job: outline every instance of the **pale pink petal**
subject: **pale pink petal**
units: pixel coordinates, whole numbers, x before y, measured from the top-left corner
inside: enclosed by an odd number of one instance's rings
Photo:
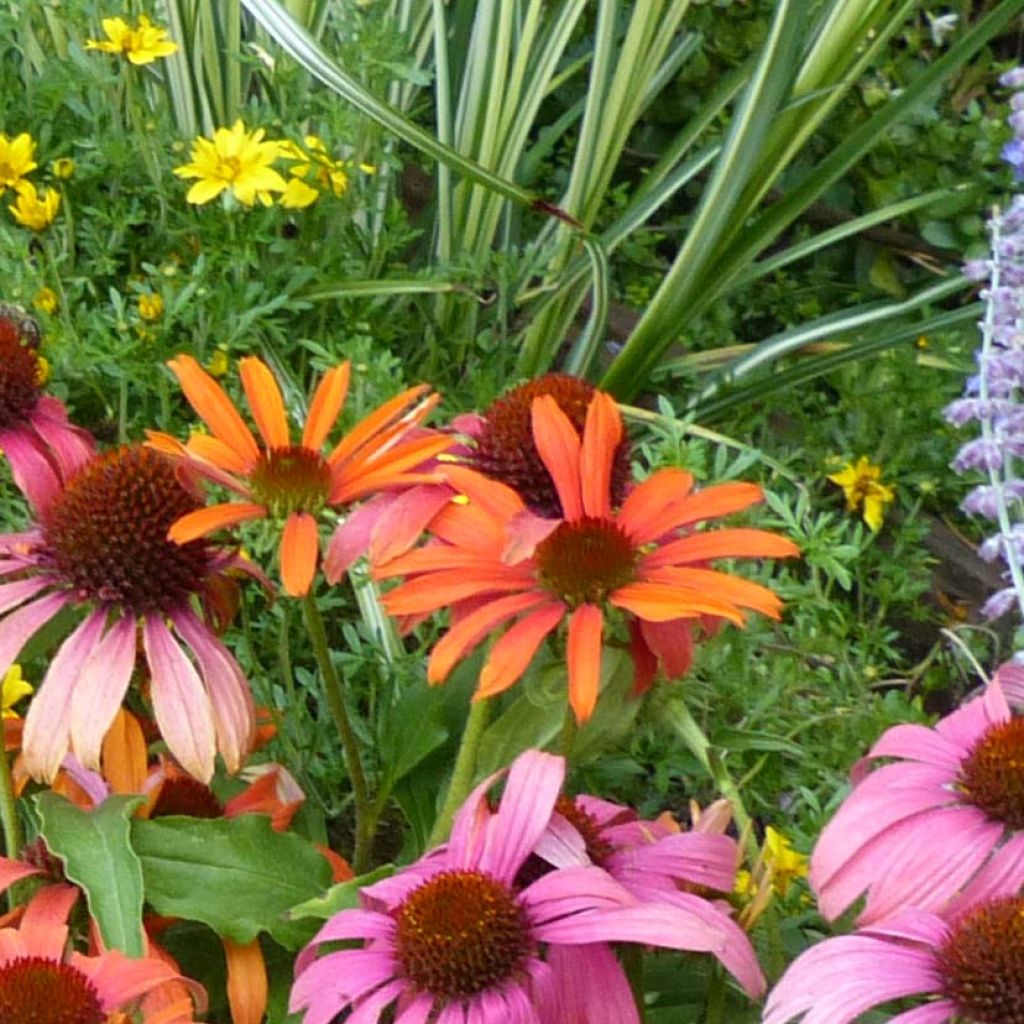
[[[509,565],[515,565],[533,556],[537,546],[561,525],[561,520],[543,518],[526,509],[515,516],[506,524],[505,531],[507,541],[501,556],[502,563]]]
[[[1015,895],[1024,889],[1024,832],[1018,832],[1009,838],[990,858],[956,897],[945,911],[947,916],[956,916],[987,900],[1004,895]]]
[[[944,1024],[954,1018],[956,1011],[956,1005],[952,1001],[944,999],[937,1002],[931,1002],[895,1016],[890,1019],[889,1024]]]
[[[50,593],[29,604],[23,606],[0,620],[0,679],[4,676],[30,638],[43,626],[55,616],[58,611],[70,602],[70,596],[65,593]]]
[[[84,767],[76,755],[69,752],[62,761],[62,768],[82,789],[92,802],[93,806],[98,806],[111,795],[111,787],[100,773]]]
[[[195,668],[173,638],[169,629],[158,616],[147,616],[144,623],[144,646],[152,677],[151,696],[157,725],[169,749],[184,769],[204,783],[209,782],[213,774],[216,745],[216,733],[210,700]]]
[[[403,979],[388,984],[362,999],[358,1006],[346,1020],[346,1024],[377,1024],[384,1009],[390,1005],[405,991],[409,988],[408,982]]]
[[[1000,666],[996,671],[993,677],[993,681],[999,684],[1008,703],[1015,706],[1019,710],[1024,709],[1024,665],[1012,660]]]
[[[586,849],[586,842],[577,830],[560,814],[554,813],[546,830],[534,849],[534,853],[553,866],[559,868],[574,866],[587,866],[590,862]]]
[[[288,1009],[292,1013],[307,1011],[302,1024],[328,1024],[355,1000],[394,980],[399,967],[394,956],[369,949],[351,949],[329,954],[316,961],[298,975],[291,989]]]
[[[88,617],[67,637],[50,663],[42,683],[33,697],[26,716],[22,742],[26,770],[35,778],[48,782],[56,776],[68,748],[72,697],[79,677],[102,632],[106,616],[104,612],[98,610]]]
[[[54,499],[62,491],[62,485],[54,463],[39,441],[26,431],[3,429],[0,433],[0,448],[9,461],[12,475],[15,483],[32,505],[38,516],[45,513]]]
[[[435,516],[451,501],[452,490],[444,484],[431,485],[418,485],[404,491],[380,495],[380,510],[371,530],[368,557],[372,565],[382,564],[410,550]]]
[[[76,755],[85,767],[99,770],[102,744],[106,733],[120,708],[134,671],[136,651],[136,627],[133,617],[124,617],[117,620],[96,645],[82,669],[72,691],[70,710],[70,741]]]
[[[95,455],[95,441],[87,431],[69,422],[67,411],[61,402],[52,396],[41,395],[29,419],[35,430],[52,451],[56,459],[61,476],[66,481]]]
[[[936,723],[936,731],[961,746],[965,753],[969,752],[978,741],[992,725],[1004,723],[1011,717],[1010,710],[1001,688],[997,685],[989,685],[981,696],[971,701]]]
[[[52,585],[52,581],[44,576],[33,576],[0,585],[0,615],[5,614],[46,588]]]
[[[668,836],[648,845],[619,850],[604,864],[607,870],[628,888],[631,880],[642,884],[660,876],[669,881],[678,880],[728,893],[733,887],[737,857],[736,843],[729,836],[687,832]]]
[[[236,772],[244,762],[251,749],[256,730],[254,701],[247,681],[232,654],[216,636],[190,609],[184,608],[175,612],[172,618],[178,633],[194,653],[208,696],[217,738],[217,745],[229,772]]]
[[[605,943],[574,946],[552,946],[547,957],[559,987],[564,1024],[639,1024],[640,1019],[628,981],[616,958]]]
[[[529,908],[537,937],[543,941],[544,937],[538,929],[545,929],[552,923],[560,921],[584,911],[595,912],[636,905],[637,899],[607,872],[597,866],[565,868],[546,874],[522,891],[519,899]],[[592,935],[572,942],[605,941],[600,935]]]

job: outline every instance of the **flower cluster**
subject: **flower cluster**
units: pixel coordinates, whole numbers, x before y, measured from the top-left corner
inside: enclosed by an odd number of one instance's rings
[[[86,41],[85,48],[122,56],[134,65],[144,65],[152,63],[158,59],[172,55],[178,51],[178,45],[170,38],[167,30],[153,24],[146,15],[140,15],[136,27],[132,28],[122,17],[110,17],[102,19],[102,26],[107,39],[98,41],[90,38]]]
[[[201,206],[227,191],[244,206],[273,205],[276,196],[280,206],[289,209],[301,209],[311,205],[326,191],[340,197],[348,188],[348,162],[331,157],[323,140],[314,135],[306,135],[303,147],[290,140],[264,140],[265,130],[261,128],[249,132],[240,118],[229,128],[217,128],[212,139],[201,137],[193,142],[190,163],[175,168],[174,173],[180,177],[197,179],[186,194],[187,201]],[[287,180],[273,165],[280,159],[290,162]],[[372,174],[374,168],[360,164],[362,170]]]
[[[959,472],[981,470],[988,480],[972,490],[963,503],[964,510],[995,521],[998,531],[981,546],[981,555],[989,561],[1000,559],[1005,565],[1008,585],[994,594],[983,607],[983,614],[994,619],[1015,605],[1024,611],[1024,573],[1021,568],[1024,551],[1024,524],[1019,522],[1024,485],[1017,472],[1017,461],[1024,453],[1024,404],[1021,400],[1021,389],[1024,384],[1024,218],[1024,196],[1017,195],[1006,211],[994,211],[988,223],[991,245],[990,259],[968,263],[965,273],[984,284],[985,316],[980,325],[982,343],[977,351],[978,373],[968,381],[966,396],[946,407],[946,418],[957,427],[974,420],[980,425],[981,436],[964,444],[952,466]],[[1024,132],[1024,92],[1016,92],[1014,121]],[[1024,68],[1005,74],[1002,83],[1018,88],[1024,85]],[[1006,156],[1012,162],[1014,150]]]
[[[0,133],[0,197],[8,187],[16,194],[16,201],[8,207],[18,224],[38,232],[45,230],[55,219],[60,207],[61,195],[57,190],[46,188],[41,194],[27,175],[38,167],[35,157],[36,143],[29,133],[22,132],[11,140],[5,133]]]

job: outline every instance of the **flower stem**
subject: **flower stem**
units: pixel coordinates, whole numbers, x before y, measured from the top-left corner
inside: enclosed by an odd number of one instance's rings
[[[434,824],[428,843],[429,848],[439,845],[447,839],[456,813],[470,792],[475,778],[476,764],[480,743],[490,717],[490,701],[486,699],[472,702],[461,739],[456,761],[443,806]]]
[[[6,855],[12,859],[17,859],[21,852],[24,842],[20,821],[18,817],[10,761],[7,753],[5,749],[0,754],[0,820],[3,826]]]
[[[709,979],[706,997],[706,1011],[705,1020],[706,1024],[722,1024],[725,1020],[726,996],[726,974],[718,962],[712,964]]]
[[[323,619],[312,591],[303,600],[307,629],[320,670],[329,707],[339,733],[352,786],[355,812],[355,833],[352,866],[356,875],[365,872],[369,865],[374,826],[371,801],[357,738],[345,704],[341,680],[331,660]]]

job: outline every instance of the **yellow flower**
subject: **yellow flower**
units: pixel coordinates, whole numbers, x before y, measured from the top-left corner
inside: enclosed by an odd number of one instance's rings
[[[771,826],[766,826],[763,848],[765,862],[771,869],[773,886],[778,895],[785,897],[791,880],[807,877],[808,871],[808,856],[795,851],[787,838]]]
[[[313,182],[320,191],[331,191],[336,196],[341,196],[348,188],[349,180],[346,161],[333,159],[329,154],[325,144],[321,138],[315,135],[305,135],[304,140],[305,149],[290,141],[281,144],[283,157],[297,162],[288,170],[293,178],[308,181],[312,177]],[[364,170],[370,165],[360,165]]]
[[[33,158],[36,144],[28,133],[21,133],[10,141],[5,133],[0,133],[0,196],[7,187],[16,188],[21,182],[23,177],[38,166]]]
[[[152,24],[147,16],[140,14],[137,27],[133,30],[120,16],[102,19],[102,26],[108,38],[104,41],[86,40],[86,49],[93,49],[126,57],[134,65],[144,65],[177,52],[178,48],[177,44],[168,38],[168,30]]]
[[[841,487],[845,495],[847,511],[854,512],[863,506],[862,517],[871,530],[877,532],[881,527],[886,505],[892,502],[895,496],[894,489],[879,482],[881,467],[870,462],[866,456],[861,456],[855,466],[849,462],[839,472],[830,475],[826,478]]]
[[[8,670],[4,676],[0,690],[0,703],[3,718],[15,718],[20,717],[12,710],[13,706],[22,698],[34,692],[34,687],[22,678],[20,665],[14,664]]]
[[[8,206],[18,223],[35,231],[42,231],[54,221],[61,202],[61,195],[55,190],[47,188],[44,195],[40,198],[34,184],[24,179],[15,186],[18,198],[15,204]]]
[[[52,289],[47,286],[43,286],[35,295],[33,301],[35,308],[46,314],[51,315],[55,313],[59,307],[59,299],[57,293]]]
[[[75,160],[65,157],[52,161],[51,165],[51,169],[54,176],[59,179],[64,180],[70,179],[73,175],[76,168]]]
[[[158,320],[163,315],[164,309],[164,302],[162,296],[158,293],[143,293],[138,296],[138,309],[140,317],[145,321],[150,322]]]
[[[49,361],[41,355],[37,355],[36,384],[40,387],[44,386],[49,381],[51,374],[51,367]]]
[[[225,376],[229,369],[229,359],[227,353],[219,349],[215,351],[206,365],[206,368],[211,375],[216,378]]]
[[[285,208],[298,209],[307,207],[317,200],[320,194],[316,189],[311,187],[298,177],[291,177],[283,194],[280,199],[280,205]]]
[[[284,178],[270,166],[281,155],[278,142],[262,141],[265,132],[262,128],[247,132],[241,118],[230,129],[220,128],[215,131],[213,140],[201,136],[194,141],[191,154],[192,162],[174,169],[174,173],[180,177],[200,179],[190,188],[186,198],[189,203],[203,204],[215,198],[228,188],[243,205],[252,206],[258,200],[266,206],[272,203],[271,192],[285,192],[287,187]]]
[[[808,858],[793,849],[788,839],[771,826],[767,826],[764,839],[756,862],[750,870],[737,870],[733,892],[744,906],[740,916],[740,922],[744,928],[749,929],[770,903],[773,895],[785,898],[792,880],[806,877],[808,873]]]

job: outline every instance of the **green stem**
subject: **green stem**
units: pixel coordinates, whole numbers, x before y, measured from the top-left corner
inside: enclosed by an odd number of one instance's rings
[[[646,1020],[646,1005],[644,999],[645,990],[644,975],[644,950],[640,945],[631,944],[623,947],[621,953],[622,967],[629,983],[641,1024]]]
[[[725,972],[719,963],[713,963],[710,972],[706,1000],[706,1011],[705,1020],[706,1024],[724,1024],[726,1004],[726,979]]]
[[[0,817],[4,833],[6,855],[11,859],[17,859],[20,855],[24,844],[24,840],[17,812],[10,762],[5,749],[0,757]]]
[[[339,733],[352,786],[355,811],[355,835],[352,867],[357,876],[367,871],[372,842],[373,820],[371,800],[357,740],[345,703],[341,680],[331,660],[323,619],[312,591],[303,599],[307,629],[320,670],[329,707]]]
[[[577,723],[574,710],[572,709],[571,705],[567,705],[563,721],[561,736],[561,752],[567,763],[571,760],[572,752],[578,731]]]
[[[470,792],[475,779],[476,763],[480,742],[490,717],[490,700],[472,702],[461,739],[456,761],[443,806],[434,824],[428,843],[431,848],[440,844],[447,839],[456,813]]]

